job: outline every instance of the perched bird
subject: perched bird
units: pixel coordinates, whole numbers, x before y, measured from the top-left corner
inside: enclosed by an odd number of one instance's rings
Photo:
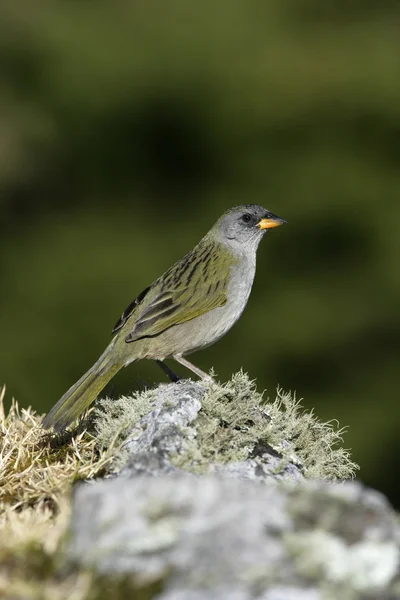
[[[265,232],[286,222],[259,205],[243,205],[231,209],[224,213],[197,246],[142,292],[137,297],[125,310],[113,329],[114,337],[104,352],[93,366],[66,392],[45,417],[43,427],[61,431],[79,416],[94,400],[107,383],[124,366],[141,359],[154,359],[173,381],[179,380],[162,361],[167,358],[173,358],[202,378],[210,377],[185,359],[185,355],[213,344],[227,332],[239,318],[247,303],[255,275],[257,248]]]

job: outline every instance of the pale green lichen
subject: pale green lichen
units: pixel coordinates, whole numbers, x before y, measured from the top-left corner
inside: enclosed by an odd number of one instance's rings
[[[129,433],[133,425],[152,410],[154,403],[157,398],[157,389],[149,389],[141,392],[135,392],[130,396],[122,396],[117,399],[112,399],[107,397],[98,401],[95,406],[94,417],[93,417],[95,433],[100,447],[105,448],[109,446],[113,441],[123,441]]]
[[[349,546],[339,537],[320,528],[313,531],[302,531],[286,534],[284,538],[286,546],[293,560],[296,570],[301,576],[321,582],[325,581],[335,586],[343,586],[343,590],[354,591],[368,591],[385,589],[396,576],[399,554],[399,550],[394,541],[384,541],[362,540]]]
[[[358,465],[352,461],[349,450],[340,446],[345,428],[339,428],[337,421],[323,422],[316,417],[313,412],[304,410],[295,394],[285,393],[282,389],[278,389],[276,400],[271,404],[266,402],[265,411],[272,421],[265,428],[261,438],[284,456],[296,462],[300,461],[306,477],[332,480],[353,478]]]
[[[342,441],[343,429],[336,428],[334,422],[324,423],[318,420],[313,413],[303,410],[295,395],[278,389],[276,399],[271,403],[257,391],[255,382],[241,371],[234,375],[230,381],[222,385],[214,383],[211,384],[202,402],[202,410],[197,421],[197,443],[201,454],[205,462],[227,462],[243,460],[255,454],[262,452],[263,448],[270,446],[281,455],[284,462],[291,460],[301,466],[306,477],[331,480],[351,478],[358,467],[350,458],[349,451],[339,446]]]
[[[276,398],[272,403],[257,391],[255,382],[240,370],[227,383],[221,384],[213,381],[207,384],[205,394],[202,400],[202,407],[196,420],[190,427],[192,434],[186,441],[185,451],[170,457],[175,466],[197,473],[207,472],[211,464],[241,461],[261,454],[271,448],[281,456],[283,466],[292,461],[300,467],[306,477],[332,480],[352,478],[358,466],[351,460],[349,451],[341,447],[343,429],[338,428],[334,422],[324,423],[318,420],[313,413],[303,410],[295,395],[278,389]],[[157,396],[157,388],[115,400],[101,400],[95,416],[96,432],[100,447],[106,447],[111,443],[119,442],[126,437],[134,424],[151,411]]]
[[[109,467],[108,473],[116,473],[120,471],[126,463],[128,453],[123,444],[135,423],[150,412],[157,397],[157,393],[156,389],[151,389],[140,392],[135,392],[130,396],[122,396],[117,399],[112,399],[108,397],[101,399],[96,402],[93,414],[93,427],[99,449],[101,451],[113,446],[118,446],[119,450]]]
[[[203,455],[196,439],[190,439],[186,441],[184,451],[170,455],[170,460],[173,465],[178,468],[198,475],[207,473],[209,471],[210,463]]]

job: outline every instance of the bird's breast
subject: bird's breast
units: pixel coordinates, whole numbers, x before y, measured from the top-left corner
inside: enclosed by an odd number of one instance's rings
[[[230,278],[227,291],[227,301],[225,305],[217,308],[191,321],[193,335],[187,347],[184,352],[186,354],[196,351],[197,349],[204,348],[218,341],[234,324],[238,320],[246,305],[251,291],[255,273],[255,256],[253,261],[249,260],[244,261],[232,267]]]
[[[233,325],[241,315],[247,303],[251,290],[255,273],[255,255],[253,260],[247,258],[239,261],[231,267],[231,271],[227,288],[227,302],[222,306],[218,307],[191,320],[167,329],[158,336],[142,341],[143,349],[141,353],[143,357],[164,359],[177,354],[188,354],[211,345],[220,339]]]
[[[226,309],[231,318],[230,326],[232,326],[240,316],[247,304],[254,280],[256,264],[255,255],[254,256],[240,261],[238,264],[232,267],[230,281],[228,287],[228,301],[224,308]]]

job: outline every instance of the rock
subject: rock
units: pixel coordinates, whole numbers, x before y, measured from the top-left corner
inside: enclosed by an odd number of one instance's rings
[[[156,597],[160,600],[215,600],[219,598],[273,600],[377,599],[394,598],[399,575],[399,525],[395,514],[381,495],[365,488],[359,483],[330,484],[319,482],[280,483],[272,486],[239,479],[213,476],[194,477],[183,472],[157,477],[118,478],[90,485],[79,485],[74,497],[68,557],[82,566],[94,568],[100,575],[138,577],[145,580],[163,580],[163,592]]]
[[[102,578],[122,578],[136,595],[140,585],[156,586],[153,597],[159,600],[357,600],[394,599],[399,590],[399,525],[394,512],[382,496],[358,483],[327,483],[352,476],[356,467],[346,450],[340,447],[341,433],[302,410],[295,397],[279,390],[274,402],[267,402],[244,373],[238,373],[225,385],[188,381],[166,385],[126,398],[103,401],[96,418],[97,435],[102,448],[117,439],[124,443],[108,481],[79,485],[74,496],[70,538],[67,548],[68,559],[84,569],[92,569]]]
[[[124,448],[128,455],[125,467],[122,471],[121,476],[136,476],[140,474],[149,474],[154,476],[179,471],[171,462],[171,457],[186,452],[190,443],[196,435],[195,430],[190,425],[196,419],[201,408],[201,400],[205,393],[205,389],[201,384],[188,381],[173,385],[160,386],[157,391],[156,407],[133,426],[128,435]]]
[[[246,376],[240,373],[228,395],[221,386],[189,381],[182,381],[177,384],[161,385],[157,389],[146,392],[144,406],[148,408],[147,414],[141,416],[134,404],[139,400],[143,405],[143,394],[134,398],[103,402],[105,411],[99,413],[97,428],[103,437],[106,430],[110,440],[115,439],[122,421],[124,430],[123,460],[119,461],[117,470],[123,477],[135,477],[142,474],[157,476],[168,473],[189,472],[196,474],[212,473],[258,481],[303,480],[304,465],[292,449],[292,445],[279,438],[279,447],[274,447],[264,438],[273,437],[274,422],[261,402],[263,397],[254,391],[253,384]],[[242,397],[242,406],[236,407],[236,396]],[[299,434],[296,421],[296,442]],[[210,400],[215,393],[215,404]]]
[[[239,462],[224,464],[213,465],[211,472],[228,477],[247,479],[255,481],[264,481],[269,479],[271,483],[282,480],[289,481],[298,481],[304,479],[299,467],[292,463],[283,461],[281,457],[278,457],[264,451],[257,459],[249,459]]]

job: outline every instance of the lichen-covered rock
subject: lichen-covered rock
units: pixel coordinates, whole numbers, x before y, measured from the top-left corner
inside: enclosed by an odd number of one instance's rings
[[[341,447],[341,431],[328,424],[320,422],[313,414],[303,410],[294,396],[279,391],[275,400],[270,402],[257,392],[255,385],[244,373],[239,372],[226,384],[185,381],[174,384],[165,385],[116,400],[107,399],[100,402],[95,422],[98,440],[102,447],[112,444],[115,439],[126,440],[114,466],[114,472],[122,471],[125,476],[143,474],[157,475],[182,471],[198,474],[215,473],[255,480],[298,480],[304,477],[333,480],[351,477],[357,467],[350,459],[348,451]]]
[[[157,598],[164,600],[215,600],[219,598],[246,600],[314,600],[395,599],[399,584],[399,525],[395,514],[381,495],[365,488],[358,483],[331,484],[305,481],[294,484],[281,483],[272,486],[238,479],[210,476],[194,477],[183,472],[156,477],[119,478],[90,485],[79,485],[74,498],[68,554],[70,559],[103,575],[138,576],[144,580],[163,580],[163,591]]]
[[[102,400],[96,412],[95,427],[98,445],[111,448],[116,439],[120,449],[111,473],[113,480],[79,486],[74,497],[70,540],[67,549],[68,560],[105,578],[121,578],[137,590],[138,581],[150,586],[157,581],[156,599],[161,600],[327,600],[371,600],[387,598],[396,593],[399,552],[399,531],[394,514],[382,497],[356,483],[341,484],[325,483],[352,477],[356,466],[341,445],[341,431],[302,410],[296,398],[280,390],[272,403],[258,393],[253,382],[244,373],[238,373],[226,384],[187,381],[165,385],[114,401]]]
[[[183,468],[198,474],[200,470],[196,468],[202,459],[201,450],[196,444],[198,435],[198,424],[196,420],[202,408],[202,402],[207,390],[203,384],[189,381],[174,385],[160,386],[157,390],[157,397],[152,411],[137,422],[130,430],[124,448],[127,455],[125,464],[120,474],[125,477],[146,474],[157,476],[168,473],[179,472]],[[258,443],[257,457],[235,462],[210,462],[207,466],[208,472],[223,474],[233,477],[257,480],[265,480],[270,477],[275,480],[288,479],[295,480],[302,479],[301,467],[284,458],[269,445]],[[248,454],[255,451],[249,445]],[[202,465],[204,471],[205,464],[203,458]]]
[[[400,598],[399,561],[399,526],[396,516],[381,495],[354,483],[326,483],[353,477],[356,466],[341,445],[341,431],[302,409],[294,395],[279,391],[272,402],[256,391],[255,384],[242,372],[224,384],[185,381],[138,392],[129,397],[101,401],[74,432],[43,436],[40,419],[28,411],[19,413],[16,404],[1,421],[5,446],[3,476],[7,491],[3,499],[0,543],[0,596],[12,600],[74,597],[84,600],[124,600],[131,597],[137,600],[373,600],[396,600]],[[109,480],[79,484],[72,499],[69,491],[77,477],[105,477]],[[28,453],[21,453],[29,437]],[[21,493],[21,480],[27,484]]]
[[[205,393],[205,388],[200,384],[187,382],[184,384],[160,386],[157,391],[157,397],[152,410],[132,427],[127,438],[124,449],[127,454],[126,464],[121,474],[125,476],[143,474],[158,475],[179,471],[177,467],[172,464],[171,457],[186,452],[195,435],[195,431],[190,424],[196,419],[201,408],[201,400]]]
[[[285,480],[286,481],[298,481],[303,480],[303,476],[299,467],[291,462],[283,460],[281,456],[275,456],[272,449],[266,450],[255,459],[247,459],[243,461],[223,464],[214,464],[209,472],[228,477],[247,479],[255,481],[264,481],[268,480],[269,482]]]

